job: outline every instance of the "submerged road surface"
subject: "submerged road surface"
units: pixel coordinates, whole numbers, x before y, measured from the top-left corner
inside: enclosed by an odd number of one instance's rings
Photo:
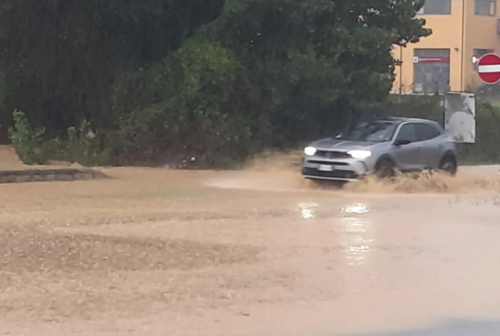
[[[113,179],[81,182],[38,183],[0,186],[0,335],[43,335],[254,336],[423,336],[446,335],[471,336],[499,336],[500,331],[500,175],[496,167],[464,169],[458,178],[426,177],[416,180],[402,180],[390,185],[373,182],[347,186],[345,190],[319,189],[308,184],[292,171],[185,172],[149,169],[108,169]]]

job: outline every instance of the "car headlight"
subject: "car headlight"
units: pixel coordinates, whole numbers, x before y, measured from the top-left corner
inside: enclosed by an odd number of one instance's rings
[[[350,155],[354,158],[357,159],[365,159],[371,156],[372,154],[372,152],[368,150],[352,150],[347,153]]]
[[[314,156],[317,151],[318,150],[314,147],[309,146],[304,149],[304,154],[310,156]]]

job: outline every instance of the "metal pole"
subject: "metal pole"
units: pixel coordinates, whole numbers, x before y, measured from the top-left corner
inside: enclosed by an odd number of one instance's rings
[[[463,92],[464,90],[464,75],[465,55],[465,50],[464,52],[465,44],[465,10],[466,12],[465,0],[462,0],[462,24],[461,51],[461,61],[460,82],[460,91]]]
[[[399,61],[400,70],[399,79],[400,83],[399,91],[400,96],[402,96],[403,86],[402,79],[403,81],[403,48],[404,47],[400,46],[400,58],[399,56],[400,62]]]

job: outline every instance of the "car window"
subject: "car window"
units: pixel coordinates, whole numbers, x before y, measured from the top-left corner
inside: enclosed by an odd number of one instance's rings
[[[419,141],[416,130],[415,125],[416,124],[404,124],[401,128],[396,139],[399,140],[408,140],[412,142],[417,142]]]
[[[353,141],[362,141],[383,142],[391,140],[397,127],[397,123],[381,121],[375,120],[377,121],[363,122],[358,122],[352,127],[346,130],[341,134],[335,137],[338,139]]]
[[[417,134],[419,138],[421,141],[425,141],[433,139],[437,137],[441,134],[436,128],[429,125],[423,124],[417,124],[416,127]]]

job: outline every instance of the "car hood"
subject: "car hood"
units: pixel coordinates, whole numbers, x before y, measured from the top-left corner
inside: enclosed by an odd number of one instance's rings
[[[365,149],[371,147],[379,142],[363,141],[357,141],[341,140],[333,138],[322,139],[311,143],[311,146],[315,147],[319,149],[330,149],[335,150],[346,151],[356,149]]]

